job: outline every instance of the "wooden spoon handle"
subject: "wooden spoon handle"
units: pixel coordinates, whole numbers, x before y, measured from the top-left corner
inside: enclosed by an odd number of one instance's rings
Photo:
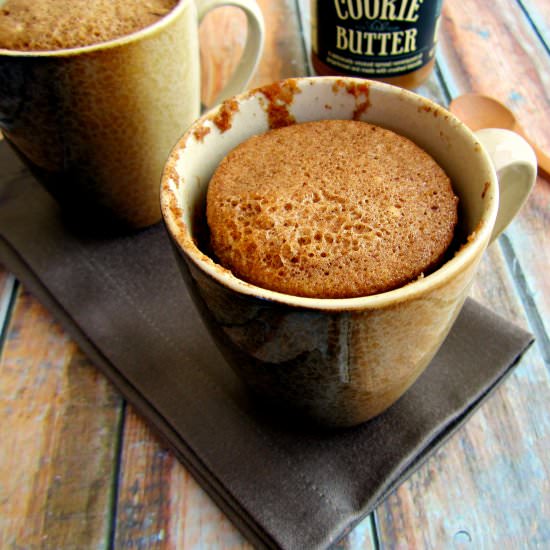
[[[535,152],[537,159],[539,170],[538,169],[539,174],[545,177],[550,182],[550,157],[546,154],[538,147],[535,146],[531,143]]]
[[[538,169],[538,175],[543,177],[550,181],[550,156],[548,155],[528,137],[523,129],[519,125],[515,127],[515,131],[523,137],[529,144],[533,149],[535,153],[537,159]]]

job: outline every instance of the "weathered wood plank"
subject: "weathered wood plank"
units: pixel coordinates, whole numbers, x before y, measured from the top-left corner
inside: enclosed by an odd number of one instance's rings
[[[276,1],[264,0],[256,0],[264,16],[266,27],[266,32],[264,53],[256,73],[251,84],[253,87],[268,84],[276,80],[298,76],[304,76],[306,72],[306,60],[304,54],[303,45],[300,34],[300,23],[296,2],[292,0],[280,0]]]
[[[545,459],[550,453],[550,423],[545,404],[550,397],[550,377],[538,350],[535,346],[528,353],[515,371],[457,434],[379,508],[378,515],[382,541],[389,547],[445,548],[469,544],[476,548],[532,548],[550,541],[550,509],[544,503],[550,488],[550,466]],[[526,324],[521,305],[515,296],[506,265],[498,247],[493,246],[484,260],[472,296],[521,325]]]
[[[248,549],[252,548],[226,517],[174,457],[158,440],[137,414],[129,406],[124,431],[124,445],[121,462],[121,473],[119,484],[115,548],[221,548]]]
[[[20,289],[8,329],[0,361],[0,439],[3,451],[0,455],[0,548],[104,548],[109,538],[113,479],[117,446],[120,399],[106,380],[87,361],[68,337],[31,295]]]
[[[550,135],[548,128],[550,121],[550,57],[517,3],[513,0],[499,0],[490,4],[482,3],[475,0],[464,0],[460,5],[450,2],[445,4],[441,43],[444,73],[447,77],[452,76],[455,95],[462,92],[475,91],[491,95],[503,101],[512,109],[526,130],[546,151],[550,151]],[[536,316],[545,329],[546,334],[550,333],[550,279],[546,274],[550,260],[550,181],[540,178],[525,207],[507,232],[511,247],[526,281],[526,291],[529,295],[529,302],[535,303],[537,310],[528,313]],[[550,350],[545,350],[545,356],[550,358]]]
[[[530,20],[548,49],[550,52],[550,3],[546,0],[518,0],[527,13]]]
[[[550,540],[550,513],[547,497],[550,486],[550,469],[545,459],[550,453],[550,425],[545,405],[550,395],[550,379],[539,347],[534,346],[510,377],[459,432],[418,472],[392,495],[378,511],[381,539],[387,547],[428,548],[455,547],[470,545],[477,548],[528,548],[546,545]],[[542,62],[533,61],[537,48],[541,59],[548,59],[514,3],[502,2],[487,4],[466,0],[459,4],[446,2],[442,37],[443,71],[452,94],[473,90],[495,95],[523,114],[525,121],[537,111],[537,133],[548,126],[549,119],[548,104],[542,84],[549,74],[538,74]],[[548,204],[546,183],[539,180],[537,188],[519,219],[507,232],[531,283],[535,282],[541,294],[548,290],[543,264],[547,260]],[[494,245],[487,255],[472,294],[493,309],[524,326],[528,324],[507,264],[498,245]],[[547,306],[539,300],[534,300],[541,312],[547,312]],[[520,241],[517,228],[524,226],[524,233]]]
[[[510,107],[516,114],[521,124],[543,148],[550,151],[550,139],[545,122],[550,114],[550,60],[546,50],[519,6],[515,0],[497,0],[487,3],[476,0],[464,0],[464,2],[445,2],[443,8],[443,19],[439,42],[440,60],[452,95],[472,91],[494,96]]]

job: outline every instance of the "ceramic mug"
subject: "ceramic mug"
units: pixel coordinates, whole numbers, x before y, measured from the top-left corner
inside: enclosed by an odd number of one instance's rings
[[[393,404],[415,381],[439,349],[462,307],[486,247],[510,223],[526,199],[536,178],[536,159],[530,146],[518,135],[504,130],[485,130],[475,134],[442,107],[414,93],[382,83],[346,78],[319,77],[289,80],[245,93],[233,100],[229,125],[218,125],[219,113],[229,110],[226,103],[198,120],[181,139],[169,157],[162,180],[161,203],[165,223],[190,292],[227,360],[256,394],[293,414],[330,426],[353,426],[379,414]],[[276,126],[320,119],[358,119],[382,126],[408,137],[433,156],[450,177],[460,201],[460,225],[465,238],[452,258],[431,274],[399,288],[371,296],[342,299],[320,299],[292,296],[260,288],[238,279],[208,256],[203,235],[205,228],[205,196],[210,177],[222,158],[241,141]]]
[[[248,24],[247,40],[240,63],[221,95],[223,99],[240,92],[245,88],[257,64],[263,45],[263,17],[254,0],[180,0],[174,9],[156,23],[127,36],[94,45],[63,50],[41,51],[19,51],[0,49],[0,128],[5,137],[35,175],[74,218],[99,225],[109,222],[132,228],[145,227],[160,220],[159,183],[165,160],[177,139],[200,114],[200,79],[198,25],[209,10],[222,5],[236,5],[246,13]]]

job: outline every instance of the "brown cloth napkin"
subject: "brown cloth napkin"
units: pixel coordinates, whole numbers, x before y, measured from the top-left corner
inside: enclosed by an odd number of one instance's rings
[[[469,299],[439,354],[414,386],[389,411],[360,427],[337,431],[313,431],[276,421],[251,403],[243,388],[214,347],[190,301],[174,259],[164,227],[160,224],[131,236],[94,238],[75,235],[62,221],[56,204],[33,180],[5,144],[0,142],[0,260],[58,319],[90,358],[168,442],[173,451],[245,535],[259,547],[298,549],[324,548],[334,543],[366,515],[444,442],[469,416],[514,365],[532,340],[532,336]]]

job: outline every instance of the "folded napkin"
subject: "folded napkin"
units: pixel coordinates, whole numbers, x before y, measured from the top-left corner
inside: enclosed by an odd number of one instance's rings
[[[56,317],[94,363],[151,424],[222,509],[256,546],[292,549],[326,548],[363,518],[447,439],[469,416],[511,369],[532,340],[532,336],[469,299],[437,357],[404,397],[381,416],[356,428],[334,431],[314,431],[284,424],[256,408],[209,338],[191,302],[175,262],[164,227],[160,224],[128,237],[88,237],[74,233],[63,222],[56,204],[32,178],[4,143],[0,142],[0,260]]]

